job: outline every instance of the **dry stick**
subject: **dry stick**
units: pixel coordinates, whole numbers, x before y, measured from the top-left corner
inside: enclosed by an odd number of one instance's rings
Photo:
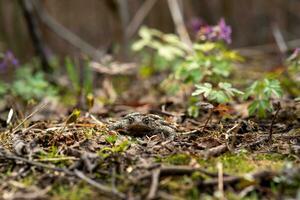
[[[146,16],[147,16],[154,6],[157,1],[158,0],[146,0],[141,6],[135,15],[130,23],[127,27],[125,32],[127,40],[128,39],[130,39],[136,32],[144,20]]]
[[[208,118],[207,119],[205,122],[204,126],[202,128],[201,132],[203,132],[206,128],[208,124],[208,123],[210,120],[212,116],[213,112],[213,111],[214,110],[210,109]]]
[[[150,200],[155,198],[157,194],[159,183],[160,171],[159,167],[158,169],[155,169],[152,173],[152,180],[149,192],[147,196],[147,200],[148,199]]]
[[[102,192],[108,195],[116,197],[120,199],[124,199],[126,198],[125,194],[119,192],[97,182],[91,179],[84,174],[80,171],[76,169],[75,170],[74,172],[76,176],[85,181],[91,185],[97,188]]]
[[[224,185],[227,184],[233,184],[245,179],[249,179],[249,177],[255,180],[256,179],[268,179],[278,174],[276,172],[268,171],[259,171],[257,172],[256,172],[249,174],[248,173],[246,177],[244,176],[228,176],[223,178],[223,181]],[[218,185],[219,181],[218,177],[213,179],[205,181],[202,183],[200,183],[200,186],[213,186]]]
[[[229,150],[232,151],[235,145],[236,139],[236,135],[238,128],[239,126],[240,128],[241,122],[239,122],[236,124],[231,128],[226,131],[226,144]],[[233,131],[234,131],[232,136],[232,140],[229,144],[228,141],[230,139],[230,135],[229,134]]]
[[[33,4],[38,15],[41,20],[46,26],[60,37],[75,47],[81,50],[81,51],[95,59],[99,60],[103,57],[104,53],[103,52],[96,49],[92,46],[83,40],[78,36],[69,30],[59,23],[45,11],[45,9],[40,5],[38,1],[34,1],[34,4]]]
[[[63,172],[69,175],[74,175],[74,173],[69,170],[64,168],[60,168],[49,165],[35,161],[29,160],[22,157],[16,156],[10,153],[5,153],[7,152],[0,151],[0,157],[1,157],[12,160],[21,161],[31,165],[43,168],[49,169],[54,171]]]
[[[221,144],[221,145],[211,148],[204,152],[205,157],[207,158],[219,155],[228,151],[229,150],[226,144]]]
[[[190,49],[191,52],[193,52],[192,47],[192,43],[187,30],[184,24],[184,21],[183,16],[181,12],[179,4],[177,0],[168,0],[168,4],[171,14],[173,21],[176,27],[176,29],[182,41],[187,44]]]
[[[187,166],[162,166],[158,169],[160,169],[160,176],[167,176],[176,175],[174,176],[181,175],[189,175],[195,172],[199,172],[211,177],[215,177],[219,176],[215,173],[209,172],[205,170],[204,169]],[[146,179],[151,177],[152,175],[152,173],[147,173],[140,176],[135,179],[136,183],[137,182],[143,179]]]
[[[273,127],[278,114],[281,108],[280,102],[278,102],[278,104],[276,106],[277,109],[273,117],[271,124],[268,138],[269,142],[271,142],[273,133]]]
[[[272,32],[275,39],[277,45],[281,53],[281,54],[285,56],[286,52],[287,52],[288,48],[281,31],[280,30],[278,26],[278,24],[273,24],[272,28]]]
[[[43,109],[48,103],[45,103],[43,104],[34,111],[29,115],[19,124],[13,129],[13,133],[15,133],[21,125],[22,125],[35,114]]]
[[[35,161],[29,160],[22,157],[16,156],[10,153],[5,153],[7,152],[0,151],[0,157],[1,157],[12,160],[21,161],[31,165],[43,168],[49,169],[55,171],[62,172],[72,176],[76,176],[81,179],[85,181],[91,185],[94,186],[100,190],[104,193],[112,196],[117,197],[120,199],[125,199],[125,195],[124,194],[112,189],[93,180],[84,175],[83,173],[77,170],[74,171],[76,172],[73,172],[67,169],[63,168],[56,167],[42,163]]]
[[[223,173],[223,167],[222,163],[218,162],[217,164],[218,174],[218,189],[221,195],[220,199],[222,200],[226,199],[224,197],[224,188]]]
[[[32,1],[30,0],[20,0],[18,1],[23,12],[24,17],[26,21],[29,33],[33,43],[35,50],[41,61],[43,69],[46,73],[51,71],[51,69],[48,58],[45,51],[46,50],[45,45],[43,42],[40,29],[38,27],[38,23],[33,13],[33,8]]]

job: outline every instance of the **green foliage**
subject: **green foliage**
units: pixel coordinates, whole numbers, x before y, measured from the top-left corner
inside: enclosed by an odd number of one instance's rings
[[[193,95],[198,95],[202,94],[210,101],[221,103],[229,102],[236,94],[242,94],[242,92],[232,87],[230,83],[219,83],[228,78],[232,71],[232,64],[236,61],[242,61],[242,58],[235,52],[227,49],[224,43],[218,42],[206,42],[193,44],[192,49],[182,42],[179,37],[173,34],[166,34],[154,29],[142,27],[139,32],[140,39],[133,44],[132,49],[141,53],[144,57],[141,71],[143,75],[149,76],[156,69],[156,66],[164,66],[159,68],[160,70],[167,69],[171,72],[168,78],[162,83],[162,87],[169,93],[173,94],[185,87],[189,87],[195,85],[197,89],[194,91]],[[189,114],[195,117],[199,115],[199,110],[195,105],[190,105],[188,111]],[[217,88],[213,88],[212,85],[217,85]],[[148,50],[151,53],[143,53]],[[150,57],[145,55],[151,55]],[[205,81],[207,83],[201,83]]]
[[[262,118],[266,117],[267,113],[268,110],[269,112],[273,111],[272,101],[271,103],[272,97],[279,98],[283,95],[279,80],[275,80],[266,78],[264,79],[259,81],[255,81],[246,91],[244,97],[246,99],[250,97],[250,96],[254,98],[254,99],[248,108],[249,115],[254,115],[257,113],[260,118]]]
[[[127,140],[121,142],[120,144],[116,145],[116,140],[115,142],[113,137],[112,139],[112,137],[108,139],[108,137],[105,139],[111,140],[111,143],[112,141],[114,145],[111,147],[106,147],[102,148],[99,152],[98,150],[98,155],[102,157],[102,158],[106,158],[112,155],[121,153],[125,151],[129,148],[130,144],[131,143]]]
[[[113,145],[117,140],[118,139],[117,135],[110,135],[106,137],[105,140],[107,142]]]
[[[160,57],[163,58],[168,61],[172,61],[177,58],[185,56],[186,52],[189,48],[183,43],[180,40],[176,35],[172,34],[165,34],[159,31],[154,29],[150,29],[146,27],[142,27],[139,32],[140,40],[138,40],[132,45],[132,49],[135,51],[140,51],[146,48],[149,48],[155,50]]]
[[[65,64],[67,72],[68,77],[70,81],[75,92],[77,93],[81,90],[79,89],[83,89],[84,94],[87,94],[92,93],[93,87],[93,77],[91,69],[86,65],[88,65],[87,62],[84,62],[84,66],[81,67],[83,67],[82,72],[78,69],[73,61],[68,57],[65,60]],[[82,76],[83,82],[81,87],[81,85],[80,80],[81,72],[83,77]]]
[[[0,95],[3,95],[9,93],[22,99],[23,100],[28,101],[33,99],[34,100],[40,100],[48,96],[52,96],[52,97],[57,95],[57,89],[48,82],[45,78],[45,74],[42,72],[38,72],[34,73],[30,68],[24,66],[24,67],[17,69],[15,73],[15,79],[11,84],[0,82]]]
[[[232,70],[232,62],[241,60],[241,59],[236,52],[225,49],[225,46],[221,43],[204,42],[206,43],[196,43],[193,47],[194,53],[187,56],[184,60],[181,65],[176,68],[174,73],[176,79],[181,80],[186,83],[190,82],[194,84],[201,82],[205,77],[207,81],[215,83],[229,76]]]
[[[90,186],[82,182],[76,185],[71,186],[69,185],[58,185],[49,192],[53,195],[52,199],[63,200],[75,200],[88,199],[92,198],[92,194],[93,194],[92,188],[90,188]]]
[[[189,163],[191,159],[191,157],[190,156],[186,154],[179,153],[177,154],[171,155],[163,159],[162,158],[162,162],[163,162],[175,165],[185,165],[189,164]]]
[[[78,71],[75,66],[71,59],[68,56],[65,60],[65,64],[68,76],[74,89],[77,91],[79,91],[80,88],[80,84]]]
[[[240,91],[234,88],[233,88],[231,84],[226,82],[220,82],[218,85],[218,89],[213,88],[212,84],[208,83],[198,84],[195,85],[196,89],[192,94],[193,96],[202,95],[208,100],[212,102],[219,103],[226,103],[230,101],[235,95],[240,95],[244,93]]]

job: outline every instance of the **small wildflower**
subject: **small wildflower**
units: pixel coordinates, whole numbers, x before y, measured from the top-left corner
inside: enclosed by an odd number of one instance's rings
[[[11,51],[8,51],[3,55],[2,60],[0,63],[0,71],[2,71],[2,72],[7,70],[10,66],[12,66],[16,68],[19,66],[19,62],[17,58],[15,56]]]
[[[223,40],[224,41],[228,44],[230,44],[232,40],[231,39],[231,35],[232,31],[230,26],[226,25],[225,21],[223,18],[219,21],[218,25],[212,26],[207,25],[203,26],[201,26],[198,32],[198,37],[200,40],[217,41]]]
[[[224,18],[222,18],[219,22],[218,26],[219,30],[219,38],[217,39],[223,40],[229,44],[231,43],[231,35],[232,31],[230,26],[226,25]]]

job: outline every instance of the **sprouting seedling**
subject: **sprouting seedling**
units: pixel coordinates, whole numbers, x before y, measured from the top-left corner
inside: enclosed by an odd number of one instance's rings
[[[88,108],[89,111],[94,105],[94,95],[91,93],[90,93],[86,95],[86,104]]]
[[[248,107],[248,111],[250,116],[252,116],[256,114],[261,118],[262,118],[266,117],[267,113],[267,111],[272,112],[273,110],[273,106],[271,102],[272,98],[280,98],[283,94],[282,89],[278,80],[276,80],[265,78],[265,79],[257,81],[254,82],[246,91],[244,97],[244,99],[248,99],[251,95],[254,99],[252,102]]]
[[[203,97],[212,103],[223,104],[229,102],[234,96],[238,95],[242,95],[244,93],[237,89],[232,87],[231,83],[221,82],[218,84],[218,88],[213,88],[212,84],[208,83],[200,84],[195,85],[196,89],[192,94],[194,96],[203,95]],[[202,130],[203,131],[207,125],[212,116],[214,109],[219,109],[220,107],[218,106],[216,107],[211,104],[209,111],[209,115]]]
[[[61,130],[60,133],[62,133],[69,124],[74,123],[77,121],[80,116],[80,112],[81,114],[80,110],[76,109],[74,109],[70,115],[69,115],[65,121],[65,124]]]

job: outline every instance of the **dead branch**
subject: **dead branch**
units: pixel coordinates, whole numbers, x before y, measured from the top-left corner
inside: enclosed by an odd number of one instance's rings
[[[136,32],[146,17],[152,9],[157,1],[158,0],[146,0],[141,6],[133,18],[130,23],[127,27],[125,32],[127,40],[128,39],[130,39]]]
[[[72,32],[56,21],[53,17],[49,15],[46,11],[39,3],[39,1],[33,1],[33,6],[34,6],[39,18],[40,18],[43,23],[52,31],[60,37],[72,45],[93,58],[100,61],[104,55],[104,53],[103,52],[96,49],[92,46],[83,40],[78,36]]]
[[[126,199],[125,194],[119,192],[97,182],[91,179],[84,174],[80,171],[79,170],[75,170],[74,172],[76,176],[85,181],[91,185],[95,187],[101,191],[102,192],[110,196],[117,197],[115,198],[122,199]]]
[[[229,150],[226,144],[222,144],[222,145],[217,146],[210,149],[209,149],[204,153],[206,158],[213,157],[213,156],[217,156],[228,151]]]
[[[18,0],[19,4],[23,12],[24,17],[28,28],[29,34],[32,40],[36,53],[39,57],[44,71],[47,72],[51,71],[51,67],[46,53],[46,51],[45,53],[46,47],[42,39],[42,36],[40,30],[38,26],[38,23],[33,13],[33,8],[32,1],[30,0]]]
[[[69,175],[74,175],[74,173],[68,170],[69,169],[54,167],[56,166],[49,165],[42,163],[36,161],[30,160],[27,159],[22,157],[16,156],[8,152],[6,152],[0,149],[0,159],[1,157],[3,158],[16,161],[20,161],[28,164],[31,165],[43,168],[65,173]]]
[[[181,12],[179,4],[177,0],[168,0],[168,4],[171,14],[173,21],[176,27],[177,32],[179,35],[182,41],[186,44],[187,44],[190,49],[191,52],[192,50],[192,43],[187,30],[184,24],[183,14]]]
[[[159,167],[158,169],[153,170],[152,175],[152,180],[149,192],[147,196],[147,199],[154,199],[156,197],[158,189],[159,183],[160,171]]]

